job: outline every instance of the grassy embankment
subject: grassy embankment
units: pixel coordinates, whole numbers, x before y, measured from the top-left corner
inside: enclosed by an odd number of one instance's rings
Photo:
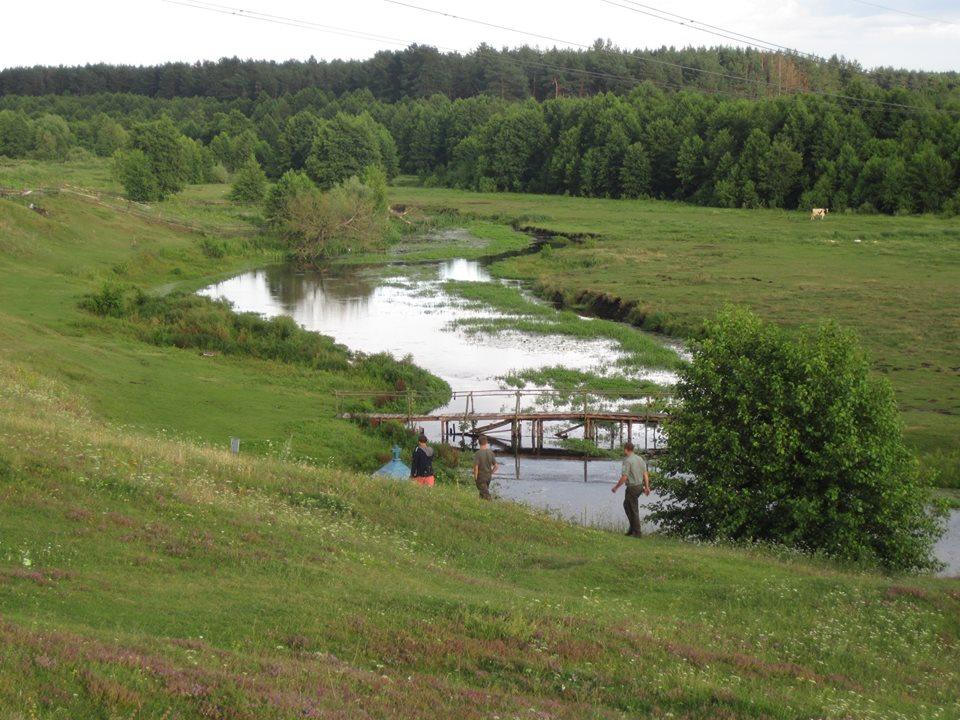
[[[96,318],[77,309],[77,298],[116,277],[147,288],[196,287],[211,277],[273,258],[251,238],[217,238],[229,251],[216,259],[203,252],[199,236],[61,195],[42,200],[51,214],[44,218],[13,202],[0,200],[0,637],[0,709],[10,718],[335,717],[723,718],[922,718],[959,716],[960,587],[955,580],[880,577],[762,551],[699,546],[656,538],[634,540],[561,523],[504,503],[482,504],[466,489],[446,485],[430,491],[273,456],[237,458],[209,445],[243,429],[266,437],[309,436],[332,452],[373,441],[330,417],[325,392],[336,383],[366,380],[320,373],[300,365],[236,356],[200,357],[196,352],[143,343],[116,318]],[[175,202],[189,204],[193,192],[214,198],[223,189],[199,187]],[[221,203],[212,214],[233,212]]]
[[[0,705],[11,718],[196,717],[406,717],[675,718],[957,718],[960,604],[957,581],[859,576],[797,558],[776,559],[767,553],[699,546],[650,537],[641,542],[534,516],[510,504],[481,504],[465,489],[445,485],[430,491],[275,459],[234,458],[225,452],[107,426],[69,389],[5,360],[0,368],[0,431],[3,534],[0,557]]]
[[[766,318],[790,327],[830,318],[858,332],[878,371],[890,378],[902,408],[907,438],[920,452],[928,466],[941,468],[944,480],[960,485],[960,240],[960,218],[830,215],[825,221],[811,222],[803,212],[724,210],[653,201],[620,201],[511,194],[481,194],[438,189],[393,188],[390,200],[410,206],[507,221],[512,218],[556,232],[589,236],[582,242],[497,262],[492,269],[498,275],[532,282],[542,295],[571,307],[621,319],[646,328],[685,337],[696,333],[703,319],[727,302],[747,305]]]
[[[224,447],[232,436],[241,437],[245,451],[289,456],[348,467],[374,468],[389,445],[334,417],[334,389],[392,390],[375,367],[349,364],[346,351],[331,348],[330,355],[342,354],[339,370],[319,370],[304,363],[255,358],[227,353],[207,357],[160,342],[146,344],[145,337],[224,331],[214,313],[199,312],[183,327],[172,327],[153,317],[138,325],[126,318],[100,317],[77,307],[84,294],[98,291],[106,284],[140,289],[154,295],[198,288],[219,277],[280,260],[283,255],[249,223],[250,213],[224,201],[226,186],[198,186],[166,202],[128,213],[126,203],[105,196],[102,201],[64,193],[31,198],[48,212],[47,217],[28,210],[25,201],[5,200],[0,207],[0,359],[26,366],[62,383],[83,397],[93,413],[113,422],[150,432],[164,432]],[[27,166],[23,171],[15,166],[0,167],[0,185],[49,184],[56,166]],[[82,186],[113,189],[96,164],[77,168],[67,164],[62,172]],[[188,225],[208,228],[204,233],[187,230]]]

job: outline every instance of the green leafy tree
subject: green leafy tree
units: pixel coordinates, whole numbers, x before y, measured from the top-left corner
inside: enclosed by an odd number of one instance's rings
[[[621,172],[629,143],[625,132],[619,128],[613,128],[608,135],[604,143],[590,148],[583,157],[581,171],[581,190],[585,195],[597,197],[619,197],[622,192],[622,181]]]
[[[894,571],[932,568],[931,549],[941,530],[941,521],[928,511],[930,494],[919,478],[917,463],[903,444],[899,411],[888,381],[871,376],[869,363],[851,335],[830,324],[802,331],[796,339],[745,310],[729,309],[708,325],[705,338],[695,350],[692,362],[682,370],[676,393],[679,404],[669,425],[669,451],[663,463],[662,500],[655,505],[654,519],[668,532],[704,539],[779,543],[845,560],[877,564]]]
[[[0,155],[12,158],[20,158],[25,156],[34,149],[34,133],[30,122],[24,113],[3,109],[0,113]]]
[[[533,190],[545,159],[549,133],[541,109],[536,103],[529,102],[510,107],[504,114],[488,121],[481,130],[484,162],[484,175],[495,182],[497,189],[514,191]]]
[[[34,124],[34,153],[39,159],[54,160],[64,160],[73,142],[72,134],[66,120],[59,115],[47,114],[40,117]]]
[[[562,192],[577,193],[579,189],[579,179],[581,175],[581,164],[583,156],[580,147],[580,140],[581,130],[579,125],[574,125],[562,131],[557,142],[550,155],[548,166],[548,189],[554,192]]]
[[[210,147],[216,161],[221,163],[231,172],[235,172],[255,158],[260,141],[252,130],[247,129],[237,134],[231,134],[224,132],[217,135],[212,139]]]
[[[283,164],[286,169],[300,170],[304,168],[311,151],[312,146],[321,122],[312,112],[302,111],[290,117],[286,121],[279,140]]]
[[[646,129],[644,143],[651,160],[651,193],[656,196],[663,197],[672,197],[678,186],[676,170],[679,147],[681,141],[678,129],[673,121],[666,118],[659,118],[651,123]]]
[[[768,204],[773,207],[786,207],[799,188],[803,161],[802,155],[791,147],[788,142],[782,139],[777,139],[771,145],[766,168],[762,183],[762,190]]]
[[[267,177],[260,165],[255,159],[251,159],[237,171],[234,181],[228,196],[230,200],[239,204],[256,205],[263,201],[267,186]]]
[[[315,188],[315,184],[305,173],[288,169],[268,191],[264,205],[264,217],[271,223],[275,225],[281,225],[288,219],[286,215],[287,208],[291,199],[298,194],[307,192]]]
[[[650,161],[642,142],[637,142],[632,144],[627,148],[621,170],[621,178],[622,192],[625,197],[632,198],[646,197],[650,194],[651,180],[651,174]]]
[[[321,124],[317,132],[306,165],[307,174],[322,188],[329,188],[351,177],[359,177],[366,167],[372,165],[383,165],[381,149],[381,138],[377,123],[367,115],[351,116],[340,112],[332,119]]]
[[[470,136],[460,141],[453,150],[451,161],[448,168],[447,181],[452,186],[457,188],[474,190],[478,189],[482,170],[482,144],[477,136]]]
[[[164,199],[169,195],[180,191],[183,187],[187,173],[184,166],[184,160],[181,143],[181,134],[170,119],[165,116],[159,120],[135,125],[130,134],[130,147],[143,153],[148,160],[154,177],[158,195],[155,199]]]
[[[920,212],[936,212],[940,210],[944,202],[949,196],[953,184],[950,164],[940,156],[935,145],[926,141],[919,150],[909,158],[907,169],[907,182],[913,202],[913,209]]]
[[[383,167],[376,165],[371,165],[364,169],[363,173],[360,179],[367,192],[372,204],[374,211],[378,213],[384,213],[388,210],[387,189],[387,174]]]
[[[101,157],[109,157],[126,146],[129,139],[129,133],[118,121],[105,114],[99,113],[92,121],[92,150]]]
[[[864,164],[857,180],[854,195],[854,204],[859,207],[866,206],[885,213],[895,213],[900,210],[904,199],[904,189],[906,174],[905,162],[900,158],[877,154],[867,160]]]
[[[380,166],[383,170],[387,179],[395,177],[399,171],[399,157],[397,145],[393,137],[387,128],[377,122],[375,129],[380,151]]]
[[[114,175],[123,187],[126,197],[132,200],[140,202],[147,202],[160,199],[160,192],[151,161],[141,149],[133,149],[126,151],[118,151],[114,157]]]
[[[183,172],[183,178],[186,183],[197,184],[206,182],[212,171],[213,159],[212,154],[200,143],[190,138],[181,135],[178,139],[181,155],[181,165]]]
[[[706,173],[706,169],[704,161],[705,145],[701,137],[697,135],[687,137],[681,142],[677,159],[677,178],[680,183],[681,192],[685,196],[691,196],[698,190],[704,181]]]

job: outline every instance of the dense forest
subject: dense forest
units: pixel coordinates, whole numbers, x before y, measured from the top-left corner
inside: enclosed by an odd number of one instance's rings
[[[512,100],[543,100],[560,96],[583,97],[605,92],[623,94],[644,81],[666,89],[732,93],[750,98],[810,91],[879,97],[889,90],[922,91],[924,106],[960,108],[960,74],[913,71],[879,68],[866,71],[854,62],[835,57],[820,61],[800,55],[731,47],[640,50],[625,51],[597,39],[590,50],[519,48],[498,50],[484,44],[469,54],[443,53],[430,46],[414,45],[402,50],[380,52],[370,59],[354,61],[260,61],[231,58],[199,63],[169,63],[158,66],[89,65],[81,67],[34,67],[0,69],[0,95],[127,93],[161,98],[206,97],[228,100],[287,96],[306,89],[319,89],[337,96],[357,90],[368,90],[378,101],[393,102],[442,94],[453,100],[484,94]]]
[[[150,67],[17,68],[0,71],[0,156],[64,159],[81,152],[118,157],[119,173],[139,184],[142,198],[175,192],[179,182],[212,181],[255,165],[271,179],[290,171],[305,174],[321,188],[330,188],[376,164],[387,175],[416,174],[426,183],[471,189],[558,193],[603,197],[659,197],[725,207],[825,207],[887,213],[960,212],[960,93],[957,74],[869,70],[835,59],[819,63],[799,57],[725,48],[622,52],[601,43],[588,51],[481,48],[465,56],[417,46],[356,62],[264,62],[231,60]],[[162,118],[169,148],[154,160],[170,165],[170,148],[178,147],[178,169],[152,167],[148,147]]]

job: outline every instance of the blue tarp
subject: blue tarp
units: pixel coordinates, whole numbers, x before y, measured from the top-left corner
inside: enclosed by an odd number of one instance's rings
[[[409,467],[400,460],[401,447],[397,446],[392,447],[393,459],[374,473],[373,476],[383,476],[401,479],[409,479],[411,471]]]

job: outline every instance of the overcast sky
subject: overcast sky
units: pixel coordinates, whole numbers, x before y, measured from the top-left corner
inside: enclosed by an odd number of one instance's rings
[[[190,8],[163,0],[49,0],[39,3],[4,1],[0,14],[0,66],[82,64],[99,62],[137,64],[215,59],[225,56],[262,59],[367,58],[379,50],[402,47],[411,42],[467,52],[483,42],[499,47],[525,44],[549,46],[553,43],[390,4],[384,0],[309,1],[305,0],[216,0],[220,6],[239,8],[393,38],[395,42],[334,34]],[[879,65],[936,70],[960,70],[960,0],[877,0],[871,3],[855,0],[638,0],[648,5],[807,52],[842,55],[870,67]],[[594,0],[562,2],[555,0],[486,0],[480,3],[463,0],[408,0],[414,4],[587,45],[602,36],[625,48],[696,45],[730,44],[734,43]],[[909,15],[874,5],[917,14]]]

